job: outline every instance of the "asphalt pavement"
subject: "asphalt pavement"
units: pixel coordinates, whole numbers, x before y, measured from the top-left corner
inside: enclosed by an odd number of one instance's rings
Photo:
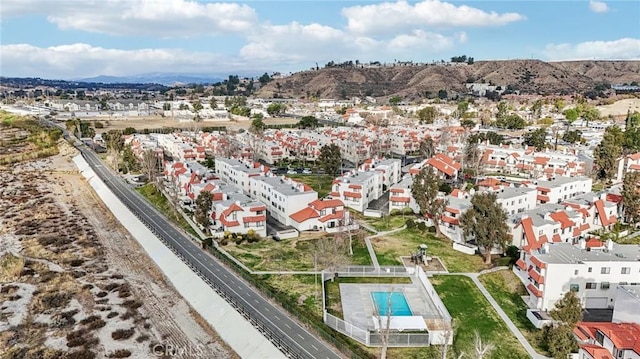
[[[286,355],[293,358],[322,358],[333,359],[342,357],[340,353],[308,331],[280,308],[266,299],[259,291],[249,285],[235,273],[207,254],[203,253],[202,249],[177,229],[139,194],[126,185],[123,180],[104,165],[96,154],[85,148],[79,147],[82,154],[95,172],[112,191],[159,239],[191,268],[280,349]]]

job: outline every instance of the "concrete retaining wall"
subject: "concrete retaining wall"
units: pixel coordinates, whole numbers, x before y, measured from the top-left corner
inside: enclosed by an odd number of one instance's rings
[[[285,355],[281,352],[267,339],[235,310],[158,239],[152,232],[129,211],[93,171],[80,154],[73,159],[79,170],[112,213],[140,244],[161,270],[180,294],[217,332],[222,339],[242,358],[285,358]]]

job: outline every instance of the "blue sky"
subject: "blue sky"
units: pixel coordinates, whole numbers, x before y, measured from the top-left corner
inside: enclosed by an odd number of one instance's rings
[[[465,54],[479,60],[534,58],[550,61],[581,59],[640,59],[640,1],[518,1],[363,1],[268,1],[230,2],[165,0],[3,0],[0,9],[0,75],[71,79],[101,75],[123,76],[155,72],[204,73],[239,73],[273,71],[297,71],[330,61],[405,61],[428,62]]]

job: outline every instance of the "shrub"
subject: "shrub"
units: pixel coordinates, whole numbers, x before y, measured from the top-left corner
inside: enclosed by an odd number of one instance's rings
[[[139,335],[136,339],[135,338],[136,342],[141,343],[149,339],[149,335],[143,334],[141,335]]]
[[[426,231],[427,229],[426,223],[424,222],[418,222],[417,226],[418,230],[422,231]]]
[[[123,349],[119,349],[108,355],[109,358],[126,358],[131,356],[131,352],[129,350]]]
[[[69,302],[71,298],[71,293],[65,292],[49,292],[42,295],[41,301],[45,309],[53,308],[66,307]]]
[[[128,339],[133,336],[134,332],[135,332],[134,328],[129,328],[131,329],[119,329],[113,332],[112,333],[112,339],[117,340],[124,340]]]
[[[413,229],[416,225],[415,221],[414,220],[410,218],[405,221],[406,227],[409,229]]]
[[[107,314],[106,318],[110,319],[116,317],[118,314],[118,312],[113,311],[111,312],[108,314]]]

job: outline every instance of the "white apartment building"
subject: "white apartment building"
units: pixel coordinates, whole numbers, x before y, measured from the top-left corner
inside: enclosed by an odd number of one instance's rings
[[[576,359],[640,359],[640,324],[634,323],[585,322],[581,322],[574,328],[573,332],[580,346]]]
[[[536,207],[536,202],[537,190],[533,188],[521,187],[517,188],[513,187],[503,187],[496,191],[496,201],[501,204],[507,215],[513,215],[517,213],[521,213]]]
[[[566,292],[570,290],[576,292],[584,308],[613,308],[616,295],[617,285],[640,281],[640,251],[637,245],[620,245],[610,241],[604,244],[599,243],[595,245],[582,239],[577,246],[570,243],[546,243],[538,249],[529,252],[523,251],[513,270],[526,287],[529,294],[529,303],[530,307],[545,311],[553,309],[556,302],[562,298]]]
[[[310,203],[318,199],[317,192],[305,184],[298,182],[283,176],[279,177],[253,176],[249,178],[250,195],[266,205],[268,213],[279,222],[285,225],[293,225],[291,215],[306,207]]]
[[[587,193],[592,191],[593,180],[588,177],[565,177],[559,176],[554,179],[548,180],[537,180],[530,182],[521,182],[526,185],[526,186],[536,188],[538,192],[537,197],[538,203],[542,204],[547,203],[560,203],[563,201],[584,193]]]
[[[387,188],[399,182],[401,178],[401,159],[382,159],[373,158],[365,160],[364,164],[360,166],[359,171],[375,171],[382,172],[382,184]]]
[[[300,231],[319,230],[323,230],[329,233],[336,232],[345,229],[357,229],[358,225],[352,220],[349,211],[347,211],[342,201],[338,199],[317,199],[301,210],[290,215],[293,227]]]
[[[628,284],[622,285],[622,284],[617,287],[615,303],[612,321],[614,323],[626,322],[640,324],[640,278],[635,282],[629,282]]]
[[[367,208],[370,202],[381,197],[383,193],[383,173],[379,171],[371,171],[367,172],[350,172],[334,180],[332,184],[332,190],[330,193],[331,198],[341,199],[347,207],[351,208],[360,212],[364,212]]]
[[[623,182],[625,173],[640,171],[640,153],[636,153],[630,155],[624,156],[617,160],[617,169],[616,173],[615,182],[618,183]]]
[[[411,193],[411,189],[413,182],[412,176],[406,175],[401,181],[390,187],[389,192],[389,213],[393,212],[394,210],[401,211],[409,208],[415,213],[419,213],[419,207],[415,201]]]
[[[236,159],[222,158],[215,158],[215,171],[221,179],[228,183],[233,184],[242,189],[245,194],[251,194],[250,179],[252,177],[264,175],[269,173],[269,168],[258,163],[253,163],[246,161],[241,161]]]

